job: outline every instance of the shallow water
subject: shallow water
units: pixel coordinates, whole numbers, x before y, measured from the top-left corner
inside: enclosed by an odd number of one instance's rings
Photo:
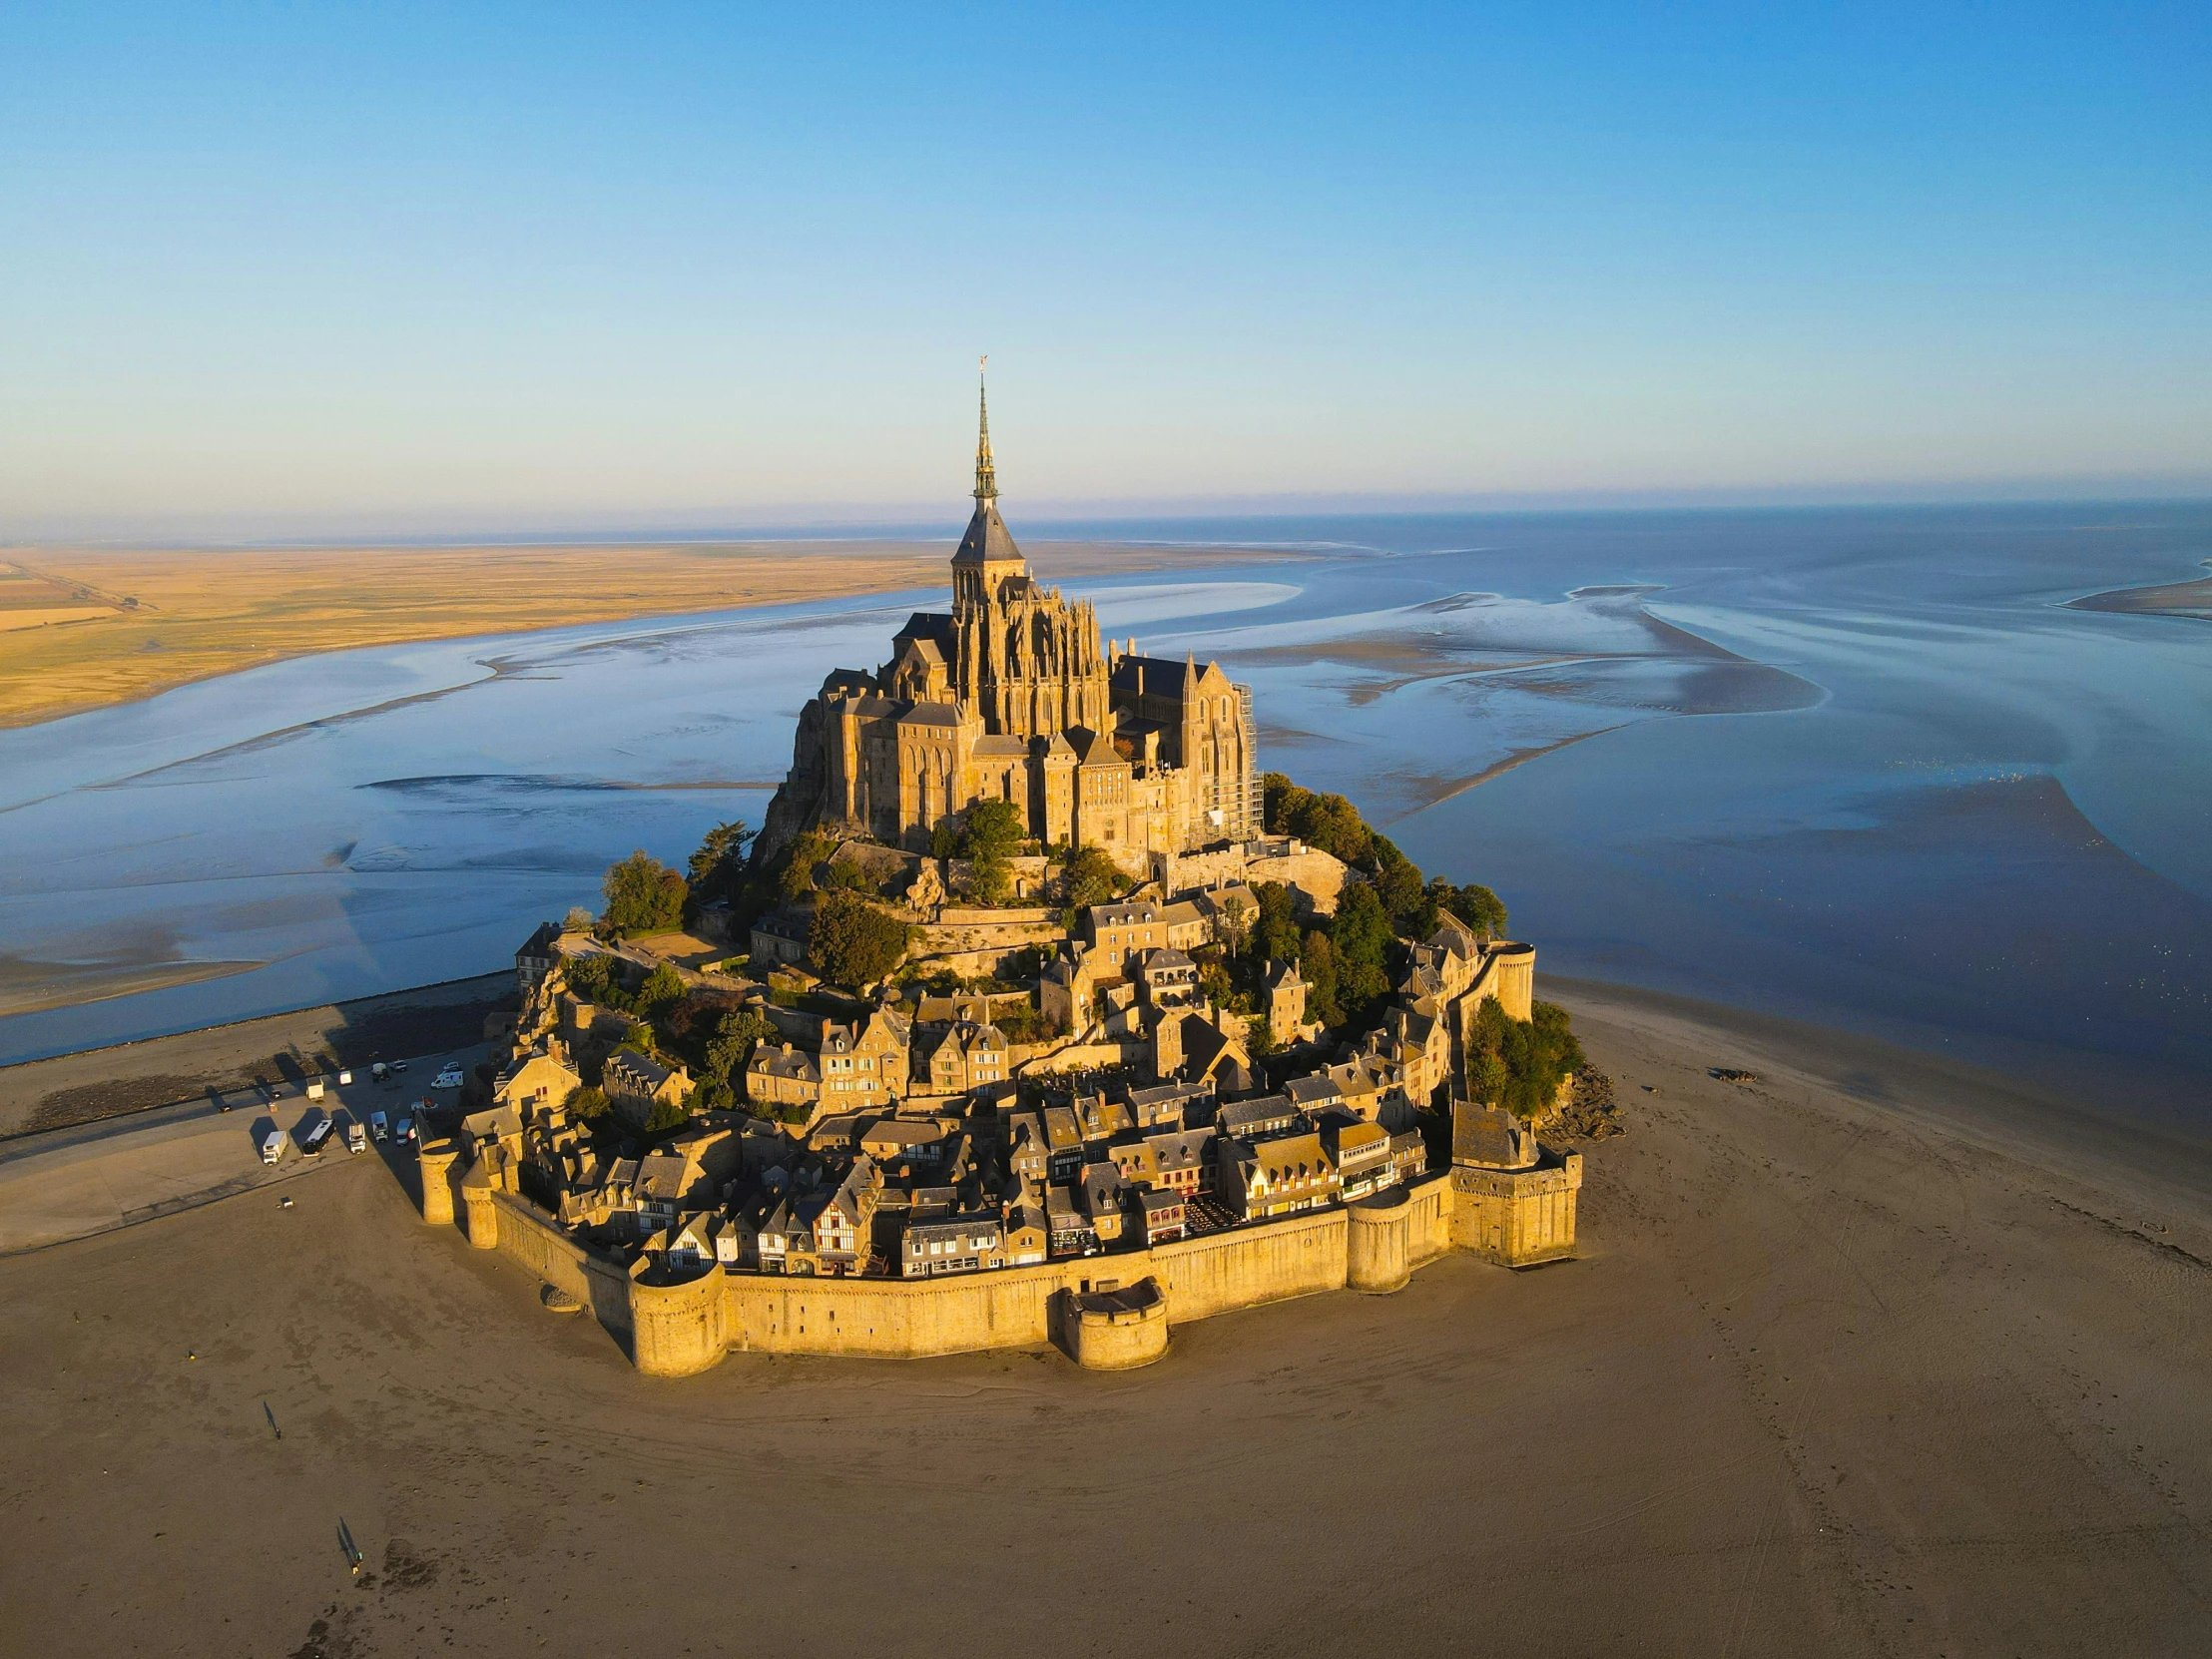
[[[1097,599],[1102,629],[1156,652],[1216,655],[1256,687],[1265,765],[1353,796],[1425,867],[1498,886],[1547,969],[1632,981],[1857,1027],[1985,1061],[2163,1120],[2212,1126],[2212,624],[2066,608],[2063,601],[2098,589],[2189,578],[2212,547],[2212,508],[2134,506],[1130,523],[1103,531],[1135,540],[1267,542],[1309,550],[1283,564],[1067,584]],[[38,981],[46,963],[262,962],[227,978],[0,1019],[0,1058],[12,1059],[496,967],[538,918],[595,898],[597,871],[635,845],[676,860],[717,818],[758,819],[786,764],[796,710],[830,667],[876,665],[906,610],[944,598],[922,595],[365,651],[282,664],[0,739],[0,995]]]

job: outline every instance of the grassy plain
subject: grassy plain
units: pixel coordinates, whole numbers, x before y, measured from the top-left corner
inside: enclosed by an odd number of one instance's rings
[[[155,550],[56,549],[14,551],[0,557],[0,727],[21,726],[154,695],[181,685],[286,658],[354,647],[545,628],[643,615],[685,613],[943,584],[950,545],[916,540],[714,544]],[[1032,548],[1032,564],[1047,578],[1158,568],[1195,557],[1193,552],[1061,542]],[[1195,556],[1217,561],[1240,555],[1197,550]]]

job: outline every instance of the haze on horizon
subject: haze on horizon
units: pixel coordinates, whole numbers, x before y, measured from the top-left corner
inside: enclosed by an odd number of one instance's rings
[[[2200,494],[2212,481],[2212,16],[2200,6],[1840,9],[1821,14],[1538,7],[1123,8],[1093,17],[1000,10],[541,7],[523,11],[10,7],[0,28],[0,541],[892,521],[956,504],[972,452],[974,356],[988,350],[1001,481],[1023,517],[1340,506]]]

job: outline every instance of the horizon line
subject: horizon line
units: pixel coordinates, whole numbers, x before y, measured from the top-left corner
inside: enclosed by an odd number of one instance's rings
[[[1043,531],[1180,520],[1251,521],[1291,518],[1397,518],[1703,512],[2184,506],[2212,504],[2212,475],[2197,477],[1982,481],[1949,485],[1852,485],[1498,492],[1358,492],[1256,494],[1119,499],[1047,498],[1015,513]],[[172,532],[140,527],[0,533],[0,549],[159,549],[705,544],[819,540],[885,541],[955,537],[972,508],[905,503],[876,506],[788,503],[741,510],[676,509],[655,523],[653,514],[609,513],[530,521],[526,512],[271,514],[263,524],[234,513],[177,514]],[[1033,533],[1042,542],[1087,538]]]

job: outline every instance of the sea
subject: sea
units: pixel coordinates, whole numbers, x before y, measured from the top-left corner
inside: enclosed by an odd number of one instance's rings
[[[1352,799],[1427,871],[1495,887],[1546,974],[1626,983],[1862,1032],[1988,1067],[2176,1135],[2212,1138],[2212,621],[2068,607],[2088,594],[2199,578],[2212,558],[2212,503],[1252,517],[1013,526],[1039,554],[1054,540],[1225,551],[1063,584],[1095,602],[1103,632],[1152,654],[1213,659],[1254,688],[1263,766]],[[603,867],[637,847],[678,863],[717,821],[759,822],[789,760],[797,712],[830,669],[878,665],[906,613],[947,603],[939,590],[311,655],[0,736],[0,999],[73,999],[0,1017],[0,1064],[500,969],[538,921],[596,901]]]

